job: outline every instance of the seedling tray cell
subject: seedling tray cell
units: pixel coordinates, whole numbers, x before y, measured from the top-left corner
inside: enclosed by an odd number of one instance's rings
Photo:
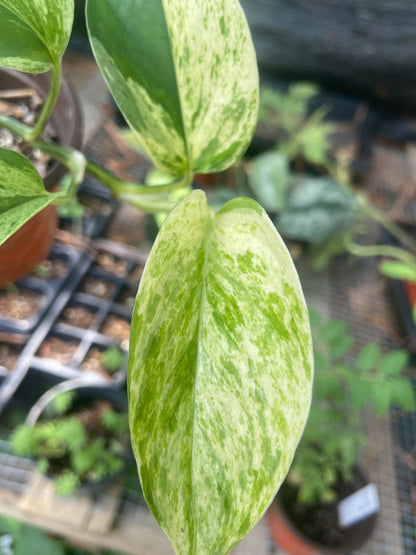
[[[128,343],[129,339],[131,314],[146,256],[135,249],[122,247],[108,241],[98,239],[91,242],[90,247],[80,254],[78,261],[61,290],[46,308],[44,317],[33,330],[23,350],[24,358],[20,358],[13,375],[5,377],[0,393],[0,412],[8,402],[13,393],[28,373],[44,374],[57,382],[77,377],[84,377],[89,380],[104,381],[120,386],[126,381]],[[103,370],[101,365],[103,353],[107,359],[106,364],[112,366]],[[69,342],[69,346],[66,352],[62,341]],[[119,368],[115,369],[116,362],[120,364]]]
[[[75,302],[70,302],[63,311],[58,322],[59,324],[63,324],[65,326],[70,326],[70,329],[88,329],[94,326],[95,320],[97,316],[97,307],[88,303],[79,302],[73,301]]]
[[[8,288],[3,288],[0,292],[0,331],[6,333],[28,334],[32,331],[43,315],[53,298],[53,289],[46,283],[40,283],[30,278],[25,278],[16,285]]]
[[[0,334],[15,334],[21,336],[21,342],[25,342],[30,334],[32,334],[53,301],[59,293],[81,258],[82,252],[74,248],[55,243],[47,260],[42,264],[30,275],[20,280],[15,284],[0,290]]]

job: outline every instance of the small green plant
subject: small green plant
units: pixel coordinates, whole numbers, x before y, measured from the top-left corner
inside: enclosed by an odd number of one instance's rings
[[[335,153],[328,155],[331,136],[336,128],[324,119],[328,110],[323,106],[310,113],[310,103],[318,92],[318,88],[310,83],[293,84],[285,93],[267,88],[261,91],[259,115],[259,121],[277,126],[283,134],[270,151],[253,158],[248,165],[248,182],[254,195],[266,209],[275,214],[274,223],[281,234],[286,238],[310,243],[314,247],[316,269],[322,269],[331,257],[339,253],[348,252],[358,257],[381,257],[379,269],[382,274],[393,279],[416,281],[416,241],[386,215],[374,207],[364,193],[358,193],[353,186],[348,165],[341,154]],[[399,242],[398,246],[377,244],[373,245],[361,244],[370,220],[375,221],[383,227]],[[323,176],[306,175],[292,162],[299,158],[318,167]],[[416,310],[414,317],[416,323]]]
[[[125,353],[115,346],[111,346],[102,352],[102,358],[105,366],[107,370],[111,373],[118,371],[125,361]]]
[[[37,460],[39,470],[43,473],[49,473],[55,477],[57,493],[66,496],[72,494],[77,487],[83,483],[99,481],[123,468],[126,445],[128,438],[128,417],[126,413],[120,413],[108,407],[98,411],[94,420],[85,422],[89,409],[84,413],[81,408],[71,411],[73,399],[73,392],[62,392],[53,399],[53,416],[37,421],[33,426],[24,424],[17,427],[11,437],[12,448],[18,455],[32,457]]]
[[[408,354],[404,351],[398,350],[382,354],[378,345],[374,343],[367,344],[354,356],[354,340],[348,330],[345,322],[338,320],[323,321],[316,311],[311,311],[310,315],[314,342],[315,376],[312,405],[306,427],[287,478],[288,483],[298,490],[297,500],[303,504],[316,504],[322,502],[331,502],[335,500],[334,488],[340,477],[346,481],[351,480],[353,470],[357,462],[360,447],[365,445],[366,440],[360,417],[360,411],[366,406],[371,407],[377,415],[382,416],[391,408],[395,407],[410,411],[415,409],[415,396],[411,382],[402,375],[408,364]]]
[[[333,124],[325,120],[329,110],[323,105],[309,114],[310,101],[317,95],[319,89],[315,84],[306,82],[298,82],[290,85],[286,92],[281,92],[277,90],[265,87],[261,91],[260,97],[259,122],[277,126],[283,134],[282,139],[277,142],[275,146],[276,151],[281,153],[290,161],[300,156],[308,163],[325,166],[329,163],[328,152],[331,143],[330,139],[335,129]]]

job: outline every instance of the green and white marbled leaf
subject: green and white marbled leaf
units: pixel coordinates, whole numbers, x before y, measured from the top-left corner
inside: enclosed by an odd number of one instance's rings
[[[143,275],[133,315],[129,367],[129,396],[132,442],[147,503],[179,554],[225,554],[255,525],[270,503],[288,470],[309,411],[313,370],[310,332],[307,311],[296,271],[285,246],[263,209],[251,199],[236,199],[229,202],[216,214],[207,205],[204,193],[196,190],[177,206],[168,217],[156,241]]]
[[[71,32],[74,13],[74,0],[0,0],[0,65],[21,71],[37,73],[45,72],[58,63],[66,48]]]
[[[63,193],[48,193],[45,189],[42,181],[36,169],[26,157],[14,151],[1,147],[0,152],[0,245],[18,230],[22,225],[48,205],[54,202]]]
[[[246,20],[238,0],[130,0],[87,0],[87,23],[94,54],[116,102],[155,164],[163,171],[178,176],[188,172],[206,172],[224,169],[241,157],[251,139],[257,119],[258,101],[258,74],[254,49]]]

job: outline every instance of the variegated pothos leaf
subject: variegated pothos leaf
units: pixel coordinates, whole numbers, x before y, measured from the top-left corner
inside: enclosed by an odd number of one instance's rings
[[[59,197],[64,194],[60,192],[49,193],[45,188],[39,174],[31,162],[25,157],[19,153],[1,146],[0,151],[0,246],[25,223],[44,208],[55,201]]]
[[[129,366],[129,399],[132,442],[147,503],[179,554],[224,555],[254,526],[270,503],[287,472],[309,411],[313,370],[310,332],[307,311],[296,271],[285,246],[263,209],[251,199],[230,200],[215,216],[202,191],[194,191],[172,211],[161,230],[145,268],[133,314]]]
[[[190,172],[205,172],[221,170],[235,162],[244,152],[255,128],[258,106],[258,75],[255,54],[246,20],[238,0],[122,0],[87,0],[87,23],[93,51],[109,87],[119,107],[156,165],[165,172],[177,176]]]
[[[74,0],[0,0],[0,65],[22,71],[37,73],[45,72],[58,63],[66,48],[71,32],[74,13]]]

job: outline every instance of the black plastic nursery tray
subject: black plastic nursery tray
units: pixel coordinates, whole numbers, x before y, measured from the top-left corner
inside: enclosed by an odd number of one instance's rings
[[[0,338],[11,334],[16,335],[14,342],[24,343],[39,323],[53,301],[62,289],[80,260],[82,252],[72,247],[55,242],[48,259],[41,264],[28,276],[11,285],[0,290]]]
[[[78,189],[77,199],[83,210],[82,214],[76,215],[71,215],[71,210],[66,207],[61,208],[60,213],[60,228],[90,238],[96,238],[103,234],[105,230],[112,218],[119,203],[113,198],[110,190],[104,187],[98,182],[91,178],[87,178]]]
[[[3,381],[0,390],[0,411],[6,405],[21,381],[28,372],[36,372],[50,375],[52,380],[59,381],[81,376],[120,385],[124,383],[126,376],[127,356],[131,314],[138,286],[146,258],[144,253],[104,240],[98,240],[91,243],[92,248],[84,252],[66,285],[50,305],[25,345],[14,345],[10,343],[1,342],[2,348],[17,349],[16,365],[6,373],[2,371]]]

